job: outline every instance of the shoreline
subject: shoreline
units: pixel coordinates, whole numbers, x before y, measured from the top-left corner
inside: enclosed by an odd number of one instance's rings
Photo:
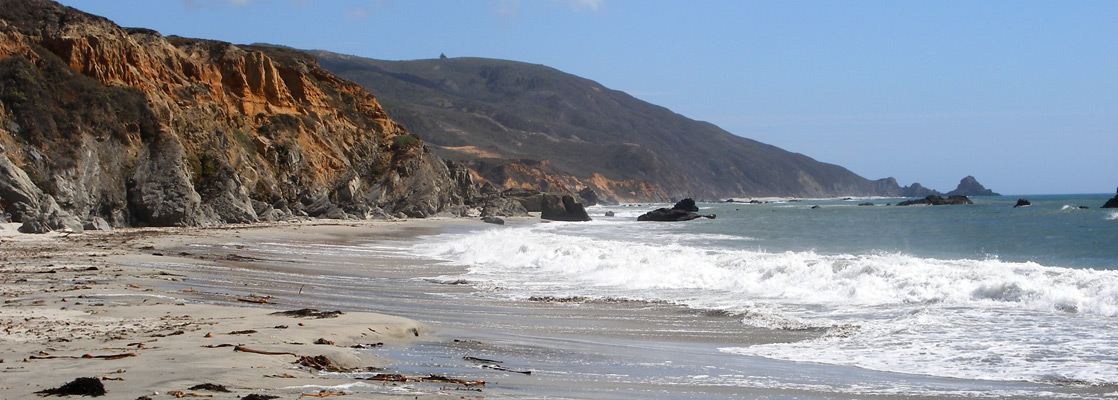
[[[344,398],[569,398],[790,397],[813,398],[962,398],[989,391],[1001,398],[1058,397],[1103,394],[1092,389],[1019,382],[963,380],[725,354],[722,347],[812,339],[823,333],[748,327],[737,317],[659,303],[551,298],[519,300],[490,295],[491,289],[432,278],[460,276],[466,268],[407,255],[408,244],[444,235],[502,228],[471,219],[443,218],[399,221],[320,220],[212,228],[137,228],[79,234],[23,235],[0,229],[0,268],[5,274],[0,311],[1,398],[32,398],[34,392],[57,387],[81,376],[101,379],[112,398],[174,398],[168,393],[209,395],[232,399],[256,393],[292,398],[325,390],[348,393]],[[295,364],[297,356],[233,352],[236,345],[259,351],[328,356],[337,365],[355,368],[348,373],[324,372]],[[450,383],[365,381],[380,372],[414,378],[436,375],[466,381],[487,381],[486,387]],[[302,308],[345,311],[339,319],[303,319],[268,314]],[[205,382],[226,386],[233,394],[189,389]],[[533,218],[513,218],[506,227],[529,227],[541,222]],[[819,386],[818,377],[841,377],[841,386]],[[72,357],[129,354],[137,355],[114,359]],[[374,345],[372,349],[350,349],[353,344]],[[498,360],[499,364],[483,364],[470,359]],[[902,381],[908,389],[891,388]],[[332,344],[314,344],[321,337]]]

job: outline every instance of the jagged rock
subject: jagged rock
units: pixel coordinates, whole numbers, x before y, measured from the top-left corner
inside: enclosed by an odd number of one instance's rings
[[[1115,196],[1115,197],[1108,200],[1101,208],[1118,208],[1118,195]]]
[[[638,221],[676,222],[693,220],[702,217],[702,218],[715,219],[715,214],[705,215],[701,215],[695,212],[676,209],[660,208],[644,214],[638,217]]]
[[[593,189],[589,187],[586,187],[578,192],[578,196],[583,200],[582,203],[586,206],[593,206],[599,204],[599,197]]]
[[[516,188],[511,188],[499,193],[501,198],[505,198],[519,202],[527,212],[542,212],[542,203],[544,195],[539,190]],[[487,187],[492,188],[489,184]]]
[[[934,195],[929,195],[923,199],[903,201],[896,204],[898,206],[923,205],[949,205],[970,204],[974,204],[971,200],[965,196],[951,196],[946,199],[940,196]]]
[[[232,223],[250,223],[259,222],[260,218],[253,208],[250,200],[244,195],[238,196],[236,191],[225,191],[220,193],[217,197],[211,198],[206,204],[217,218],[222,221]]]
[[[492,224],[503,225],[505,224],[505,221],[501,218],[496,217],[492,216],[481,217],[481,221]]]
[[[132,211],[133,224],[144,226],[199,226],[208,223],[208,219],[203,213],[200,195],[194,189],[184,164],[182,145],[176,136],[168,134],[160,134],[145,150],[138,160],[133,174],[128,183],[128,202]]]
[[[347,179],[335,189],[335,196],[338,201],[344,203],[348,203],[353,201],[359,197],[362,186],[362,182],[356,174],[352,171],[346,175]]]
[[[104,218],[94,216],[83,224],[83,228],[86,230],[97,231],[109,231],[113,229],[113,228]]]
[[[1019,198],[1014,206],[1014,208],[1029,206],[1032,204],[1027,199],[1021,198],[1020,199]]]
[[[961,180],[959,184],[955,190],[951,191],[946,194],[948,197],[955,196],[998,196],[1000,195],[986,188],[982,185],[972,176],[967,176]]]
[[[941,193],[937,191],[927,188],[923,186],[919,183],[913,183],[912,185],[905,187],[900,188],[900,197],[924,197],[932,195],[941,195]]]
[[[347,219],[348,215],[342,210],[330,201],[329,197],[324,192],[313,197],[303,199],[302,202],[306,204],[305,212],[311,217],[317,218],[338,219]]]
[[[698,212],[699,210],[694,200],[690,198],[685,198],[675,204],[672,208],[674,210],[679,210],[691,212]]]
[[[6,155],[0,155],[0,199],[9,205],[5,211],[11,215],[13,221],[22,222],[25,217],[34,217],[40,207],[39,200],[43,192],[35,185],[24,171],[12,163]]]
[[[44,194],[39,201],[40,207],[37,214],[33,217],[24,219],[22,224],[18,232],[40,234],[57,230],[78,233],[82,233],[84,229],[83,225],[78,218],[61,209],[58,205],[53,196]]]
[[[528,212],[519,201],[498,197],[485,200],[481,207],[480,216],[484,217],[493,216],[527,216]]]
[[[562,196],[561,198],[556,195],[548,194],[543,196],[541,207],[541,219],[560,221],[591,221],[582,204],[578,203],[570,196]]]
[[[12,220],[11,215],[3,212],[0,212],[0,224],[8,223],[12,222]]]

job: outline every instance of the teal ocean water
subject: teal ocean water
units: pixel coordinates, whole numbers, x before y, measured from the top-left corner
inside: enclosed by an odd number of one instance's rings
[[[466,272],[439,279],[467,281],[489,295],[518,300],[541,296],[639,300],[668,303],[735,316],[742,324],[786,330],[825,331],[821,337],[801,342],[724,347],[719,350],[728,355],[861,368],[868,370],[951,378],[1089,385],[1118,385],[1118,256],[1118,211],[1099,208],[1110,195],[981,197],[969,206],[885,206],[902,199],[811,200],[762,204],[724,203],[700,204],[703,213],[717,213],[717,219],[675,223],[636,222],[635,217],[660,205],[591,207],[592,223],[544,223],[437,235],[421,239],[409,252],[467,267]],[[1013,209],[1017,197],[1028,197],[1033,206]]]

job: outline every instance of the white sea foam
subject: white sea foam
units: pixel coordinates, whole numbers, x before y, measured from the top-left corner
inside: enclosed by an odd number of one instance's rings
[[[412,251],[469,266],[469,272],[458,278],[499,291],[493,293],[522,299],[534,295],[606,297],[667,301],[690,307],[741,313],[746,324],[775,328],[859,326],[815,341],[724,349],[731,353],[791,360],[852,365],[879,370],[922,373],[949,377],[1024,380],[1068,379],[1095,382],[1118,382],[1118,357],[1107,353],[1118,345],[1118,338],[1106,334],[1118,313],[1118,272],[1051,267],[1029,262],[1017,263],[997,260],[938,260],[893,253],[824,255],[813,252],[774,253],[698,245],[686,240],[671,240],[681,232],[648,224],[627,234],[620,224],[609,236],[596,235],[585,225],[550,224],[431,237]]]
[[[1118,317],[1118,272],[1045,267],[1031,262],[1019,263],[990,260],[942,260],[913,257],[901,254],[823,255],[812,252],[769,253],[757,251],[702,248],[678,243],[596,239],[592,237],[566,235],[537,227],[491,230],[430,240],[419,248],[420,252],[471,266],[469,280],[489,281],[502,286],[521,290],[526,297],[534,291],[580,290],[579,295],[658,297],[664,293],[689,294],[679,298],[650,298],[656,300],[720,298],[723,307],[738,300],[748,307],[758,300],[797,304],[870,306],[900,304],[996,305],[1018,309],[1080,313]],[[665,292],[648,292],[651,288]]]
[[[1118,220],[1118,211],[1113,211],[1108,215],[1107,220]]]

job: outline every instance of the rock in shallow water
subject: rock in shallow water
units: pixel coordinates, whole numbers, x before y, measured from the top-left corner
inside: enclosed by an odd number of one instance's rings
[[[698,212],[699,210],[694,200],[690,198],[685,198],[675,204],[672,208],[672,210],[679,210],[691,212]]]
[[[545,194],[542,199],[541,210],[541,219],[560,221],[591,221],[582,204],[577,202],[570,196],[564,196],[560,197],[555,195]]]
[[[1108,200],[1102,207],[1103,208],[1118,208],[1118,195],[1115,196],[1115,197]]]
[[[970,204],[974,204],[971,200],[965,196],[951,196],[946,199],[940,196],[934,195],[929,195],[923,199],[904,201],[896,204],[898,206],[921,205],[947,205]]]

